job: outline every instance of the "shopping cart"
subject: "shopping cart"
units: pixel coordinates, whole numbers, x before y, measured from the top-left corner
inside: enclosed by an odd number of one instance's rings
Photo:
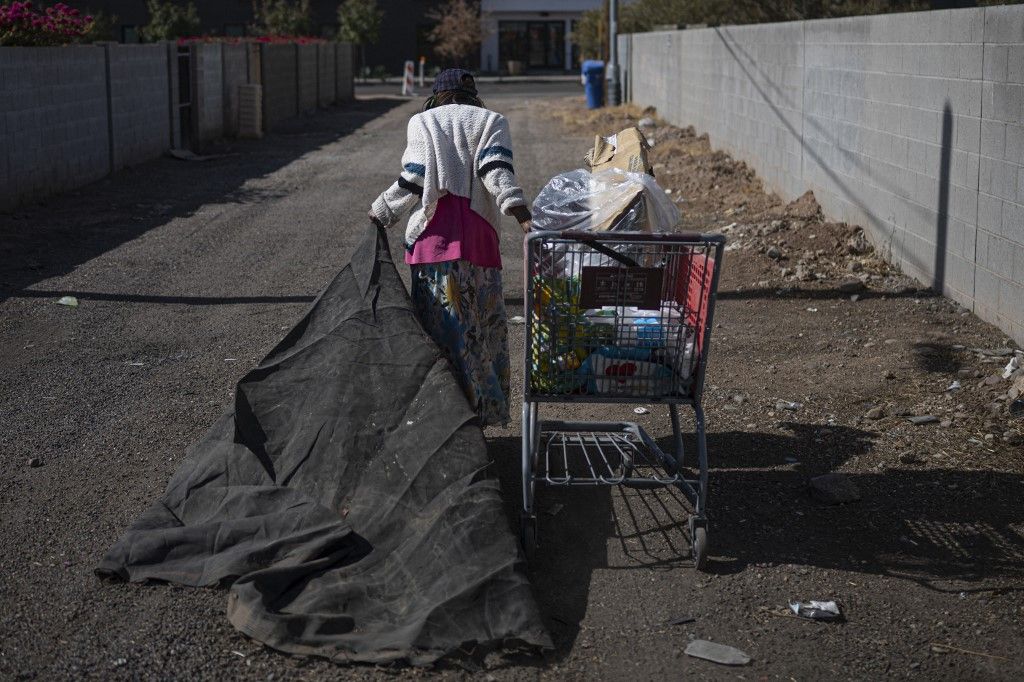
[[[688,522],[695,564],[701,570],[707,559],[707,498],[708,470],[704,418],[701,401],[724,238],[718,235],[614,232],[534,232],[524,242],[526,333],[522,443],[523,504],[521,530],[524,549],[531,555],[537,544],[538,532],[534,501],[537,486],[625,485],[638,488],[676,486],[694,507]],[[539,418],[539,403],[666,403],[671,419],[674,452],[667,455],[639,425],[633,422],[572,422]],[[678,406],[690,405],[695,413],[697,469],[686,466]]]

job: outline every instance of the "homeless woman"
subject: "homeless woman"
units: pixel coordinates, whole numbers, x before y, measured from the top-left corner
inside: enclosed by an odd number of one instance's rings
[[[402,171],[397,181],[374,201],[369,216],[378,226],[393,226],[407,210],[415,206],[405,234],[406,261],[411,267],[412,297],[416,313],[425,330],[447,354],[459,382],[482,425],[508,422],[510,369],[499,244],[500,214],[514,216],[525,232],[529,232],[531,216],[513,170],[510,131],[506,118],[483,107],[471,73],[451,68],[438,76],[423,111],[410,119]]]

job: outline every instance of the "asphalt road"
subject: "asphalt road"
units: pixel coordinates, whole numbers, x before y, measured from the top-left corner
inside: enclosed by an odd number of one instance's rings
[[[203,164],[161,159],[40,205],[0,217],[0,679],[323,679],[438,676],[456,679],[480,673],[449,662],[434,669],[341,668],[325,661],[289,658],[242,637],[226,622],[224,590],[102,583],[91,572],[104,551],[159,494],[189,447],[231,403],[234,382],[272,347],[343,264],[366,229],[365,208],[399,171],[406,122],[420,103],[362,88],[359,103],[300,119],[261,141],[236,142],[218,151],[229,155]],[[712,571],[701,575],[691,569],[684,503],[670,491],[607,490],[543,491],[539,497],[541,546],[528,571],[557,650],[543,657],[486,657],[486,674],[498,679],[791,679],[905,677],[1019,680],[1022,661],[929,652],[929,642],[941,641],[1010,658],[1020,653],[1022,530],[1009,511],[1022,490],[1020,475],[947,472],[893,476],[881,463],[895,457],[882,436],[848,425],[828,429],[839,445],[821,446],[826,415],[807,411],[781,422],[762,407],[766,397],[814,391],[843,396],[843,378],[821,387],[813,366],[827,359],[830,330],[778,312],[807,307],[801,302],[742,296],[741,268],[729,275],[712,362],[711,453]],[[555,172],[579,166],[590,138],[566,133],[545,102],[580,89],[572,83],[482,86],[484,101],[511,117],[517,171],[531,197]],[[824,508],[805,497],[805,472],[783,460],[796,452],[813,471],[860,458],[870,470],[858,476],[869,500],[860,507]],[[518,502],[519,428],[487,429],[488,444],[514,526]],[[551,406],[548,413],[578,419],[638,419],[659,439],[669,434],[664,407],[637,418],[629,406]],[[845,599],[852,613],[848,624],[830,626],[778,616],[790,599]],[[509,315],[522,314],[521,240],[517,225],[508,220],[501,231]],[[734,645],[755,657],[751,669],[730,669],[685,657],[683,650],[695,636]],[[976,550],[989,564],[943,563],[961,527],[987,532]],[[967,480],[987,490],[986,498],[944,498]],[[737,421],[731,386],[752,395]],[[765,371],[770,362],[795,375],[784,385]],[[523,327],[512,326],[512,357],[521,357]],[[65,294],[78,297],[77,309],[56,304]],[[522,386],[522,366],[513,365],[513,387]],[[884,333],[905,333],[897,318]]]

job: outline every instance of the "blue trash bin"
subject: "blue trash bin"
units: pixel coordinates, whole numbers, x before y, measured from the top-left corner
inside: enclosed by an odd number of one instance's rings
[[[582,65],[582,74],[588,109],[595,109],[604,106],[605,88],[605,65],[603,61],[599,60],[585,60]]]

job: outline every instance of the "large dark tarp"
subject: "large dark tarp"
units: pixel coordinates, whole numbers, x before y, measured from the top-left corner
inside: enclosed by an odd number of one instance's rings
[[[96,572],[133,581],[158,580],[193,586],[230,585],[227,618],[241,632],[279,650],[340,660],[430,662],[467,642],[514,642],[543,647],[551,646],[525,575],[518,567],[519,551],[502,506],[497,482],[477,476],[487,463],[484,438],[439,349],[421,329],[381,233],[372,228],[350,262],[318,298],[309,312],[269,355],[237,384],[234,410],[224,415],[195,447],[171,479],[162,499],[144,513],[106,555]]]

